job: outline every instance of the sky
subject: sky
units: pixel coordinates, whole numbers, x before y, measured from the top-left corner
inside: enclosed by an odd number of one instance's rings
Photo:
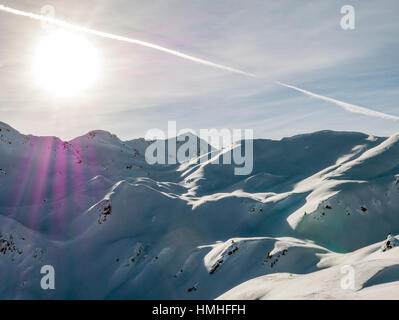
[[[99,78],[92,87],[73,97],[54,97],[36,85],[32,75],[32,62],[36,45],[46,34],[39,21],[0,12],[0,120],[27,134],[56,136],[68,140],[96,129],[108,130],[125,140],[144,136],[148,130],[155,128],[166,130],[168,121],[176,121],[178,129],[188,128],[195,131],[208,128],[253,129],[255,138],[278,138],[326,129],[363,132],[386,137],[399,131],[399,121],[377,118],[349,112],[330,102],[316,99],[275,83],[276,80],[342,101],[398,116],[399,81],[398,40],[399,21],[397,15],[399,4],[397,0],[366,1],[356,0],[333,0],[317,1],[285,0],[277,1],[255,0],[151,0],[84,0],[1,0],[0,4],[38,14],[45,4],[55,7],[55,18],[86,27],[154,43],[201,58],[259,75],[256,79],[195,63],[148,48],[89,35],[85,36],[97,50],[100,62]],[[356,21],[355,30],[343,30],[340,25],[341,7],[349,4],[355,8]]]

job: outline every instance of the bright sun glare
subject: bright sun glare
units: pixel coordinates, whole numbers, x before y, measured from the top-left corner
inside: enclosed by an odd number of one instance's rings
[[[36,83],[50,93],[57,96],[72,96],[92,86],[98,77],[99,71],[99,65],[98,56],[95,48],[81,35],[58,31],[43,38],[39,42],[35,52],[33,70]]]

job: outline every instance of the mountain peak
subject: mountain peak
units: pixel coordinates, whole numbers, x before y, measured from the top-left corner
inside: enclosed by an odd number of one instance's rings
[[[9,125],[5,123],[0,121],[0,130],[3,131],[9,132],[16,133],[20,134],[18,130],[15,129]]]
[[[77,141],[88,140],[92,140],[96,142],[103,143],[115,143],[119,144],[123,142],[116,136],[116,135],[104,130],[93,130],[86,133],[86,134],[73,139],[69,142],[72,143]]]

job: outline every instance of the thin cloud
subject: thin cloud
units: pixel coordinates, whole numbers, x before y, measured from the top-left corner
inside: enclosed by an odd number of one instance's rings
[[[355,113],[386,119],[393,120],[399,120],[399,116],[396,116],[376,111],[363,107],[351,104],[328,97],[317,94],[297,87],[287,84],[280,82],[275,82],[280,85],[297,91],[312,97],[326,101],[334,104],[350,112]]]
[[[15,15],[22,16],[41,21],[43,21],[71,30],[110,39],[131,43],[161,51],[175,56],[201,64],[211,67],[239,74],[253,78],[259,78],[257,75],[227,66],[202,59],[174,50],[170,49],[151,43],[104,32],[75,25],[69,23],[61,20],[11,8],[0,4],[0,11],[10,13]],[[308,91],[291,85],[276,81],[277,84],[297,91],[312,97],[332,103],[350,112],[361,114],[369,116],[392,120],[399,120],[399,116],[395,116],[344,102]]]
[[[71,24],[67,22],[61,20],[48,17],[41,15],[23,11],[0,5],[0,11],[7,12],[16,15],[21,16],[28,17],[32,19],[46,22],[71,30],[101,37],[130,43],[154,49],[160,51],[182,58],[201,64],[239,74],[254,78],[258,77],[254,74],[237,69],[227,66],[219,64],[206,60],[195,57],[175,50],[170,49],[151,43],[139,40],[116,35]]]

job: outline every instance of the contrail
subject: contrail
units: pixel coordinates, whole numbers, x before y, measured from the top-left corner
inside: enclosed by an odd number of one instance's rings
[[[260,78],[255,74],[251,73],[202,59],[174,50],[170,49],[154,44],[136,39],[129,38],[92,29],[76,25],[57,19],[41,15],[15,9],[0,4],[0,11],[6,12],[12,14],[50,23],[73,31],[80,32],[114,40],[126,42],[150,48],[160,51],[185,59],[211,67],[254,78]],[[350,112],[357,113],[380,118],[394,120],[399,120],[398,116],[387,114],[344,102],[328,97],[323,96],[300,88],[277,81],[276,82],[277,84],[300,92],[309,96],[333,103],[341,107]]]
[[[350,112],[357,113],[369,116],[377,117],[385,119],[395,120],[399,120],[399,116],[396,116],[376,111],[363,107],[344,102],[339,100],[324,96],[305,90],[300,88],[277,81],[276,83],[280,85],[297,91],[315,98],[330,102]]]
[[[71,24],[67,22],[57,19],[37,14],[27,12],[0,5],[0,11],[2,11],[21,16],[28,17],[32,19],[43,21],[65,28],[71,30],[101,37],[135,44],[157,50],[201,64],[239,74],[254,78],[258,77],[254,74],[209,61],[205,60],[174,50],[163,47],[158,45],[143,41],[139,40],[116,35],[79,26]]]

